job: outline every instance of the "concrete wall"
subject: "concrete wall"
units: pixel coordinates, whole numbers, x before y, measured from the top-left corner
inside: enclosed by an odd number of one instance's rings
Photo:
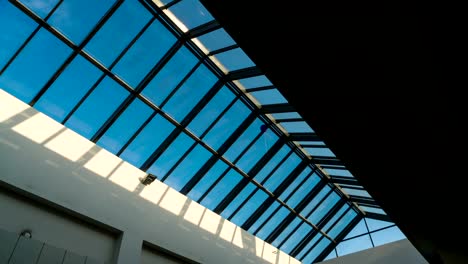
[[[397,241],[373,248],[357,252],[333,259],[321,262],[319,263],[326,264],[399,264],[407,263],[416,264],[426,264],[428,263],[416,249],[407,239]]]
[[[156,181],[148,186],[141,185],[138,177],[143,177],[145,173],[35,110],[0,89],[0,184],[5,188],[21,191],[24,195],[46,201],[53,206],[98,225],[109,232],[118,231],[120,236],[116,253],[116,263],[141,263],[141,250],[143,241],[200,263],[286,263],[290,264],[299,262],[281,251],[275,255],[276,248],[253,236],[216,214],[177,192],[163,183]]]

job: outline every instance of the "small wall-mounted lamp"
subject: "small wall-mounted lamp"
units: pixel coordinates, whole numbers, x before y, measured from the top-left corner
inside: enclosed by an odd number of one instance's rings
[[[145,177],[141,178],[140,177],[140,182],[144,185],[148,185],[152,183],[156,178],[156,176],[152,174],[147,174]]]
[[[32,238],[32,231],[28,229],[23,230],[20,234],[20,236],[22,236],[29,239],[30,238]]]

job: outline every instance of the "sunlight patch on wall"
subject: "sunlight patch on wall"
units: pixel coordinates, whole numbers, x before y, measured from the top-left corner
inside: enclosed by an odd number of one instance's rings
[[[232,242],[232,243],[240,248],[244,248],[244,246],[242,236],[247,234],[243,234],[244,231],[238,226],[236,226],[236,228]]]
[[[180,215],[181,212],[184,206],[184,205],[188,198],[175,190],[171,188],[169,188],[162,199],[159,204],[161,208],[162,208],[176,215]]]
[[[157,180],[156,179],[153,183],[144,187],[139,196],[149,201],[154,204],[158,204],[163,196],[168,190],[169,188],[166,184],[162,183]]]
[[[90,150],[94,145],[94,143],[88,140],[75,132],[71,130],[67,129],[62,132],[55,137],[47,143],[46,143],[45,147],[68,159],[72,161],[76,161],[82,156]]]
[[[110,180],[111,181],[128,190],[129,191],[134,191],[136,188],[140,183],[139,177],[144,177],[146,174],[142,171],[130,164],[126,162],[124,162],[115,170],[109,178]]]
[[[25,137],[37,143],[42,143],[51,137],[64,127],[63,126],[44,114],[38,112],[24,121],[13,127],[12,130]]]
[[[221,221],[221,216],[209,210],[206,210],[204,214],[201,223],[200,221],[199,227],[213,234],[216,234],[218,227]]]
[[[123,162],[122,160],[113,154],[108,151],[104,149],[100,149],[98,153],[91,158],[84,166],[87,169],[103,177],[106,177],[110,175],[113,170],[121,163]]]
[[[227,241],[231,242],[233,238],[236,227],[236,225],[229,221],[223,219],[222,221],[222,225],[219,237]]]
[[[206,208],[199,204],[193,201],[190,201],[190,203],[186,212],[184,216],[184,219],[189,222],[198,226],[203,215],[205,210],[207,210]]]
[[[15,97],[6,92],[2,89],[0,89],[0,122],[5,122],[9,119],[22,112],[29,108],[29,106]]]

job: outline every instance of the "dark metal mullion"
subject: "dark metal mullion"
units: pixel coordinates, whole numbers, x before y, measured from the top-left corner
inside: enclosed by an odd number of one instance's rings
[[[371,218],[374,219],[388,222],[392,222],[392,220],[387,215],[377,214],[379,213],[367,212],[366,210],[365,215],[367,218]]]
[[[22,51],[42,27],[42,26],[39,22],[36,28],[35,28],[13,55],[7,62],[4,67],[0,70],[0,75],[2,75],[10,65]],[[49,14],[45,17],[43,21],[47,21],[53,14],[63,1],[64,0],[59,0],[54,7],[50,10]],[[33,14],[33,12],[26,7],[24,6],[29,12]],[[14,1],[10,0],[10,2],[14,2],[18,3],[18,1]],[[22,3],[19,4],[23,5]]]
[[[185,33],[184,37],[188,39],[195,38],[200,36],[211,32],[221,28],[221,25],[216,20],[212,20],[208,22],[191,29],[187,32]]]
[[[83,40],[73,51],[68,57],[65,61],[56,71],[46,83],[34,97],[29,104],[33,106],[47,90],[54,82],[80,52],[85,46],[95,35],[110,18],[120,6],[124,2],[121,0],[114,3],[109,9],[100,19],[94,26],[90,32],[86,36]]]
[[[133,134],[130,138],[120,149],[116,154],[116,156],[120,156],[123,152],[130,144],[148,124],[156,115],[159,112],[155,110],[154,110],[152,114],[146,119],[144,123],[140,125],[140,126]]]
[[[359,213],[348,225],[348,226],[343,229],[341,233],[337,235],[336,240],[335,238],[336,243],[332,243],[329,245],[315,258],[314,263],[317,261],[322,261],[325,257],[329,255],[332,250],[341,242],[342,242],[344,237],[359,223],[362,218],[362,217]],[[311,252],[309,251],[304,257],[309,253]]]
[[[276,197],[280,197],[282,193],[300,174],[307,166],[307,162],[302,161],[298,165],[276,189],[272,192]],[[242,226],[243,229],[248,230],[261,216],[265,211],[268,208],[272,205],[274,201],[273,196],[263,202],[251,215],[244,223]],[[288,200],[292,193],[284,201],[286,204]],[[270,220],[268,217],[265,221],[266,222]],[[308,177],[305,177],[304,181],[307,180]],[[312,172],[308,175],[310,175],[314,172]],[[300,187],[299,185],[296,187]]]
[[[229,46],[228,46],[212,51],[209,52],[206,56],[208,57],[221,53],[235,49],[240,47],[239,46],[238,44],[234,44]]]
[[[376,200],[371,199],[367,199],[363,197],[361,197],[350,195],[350,200],[360,204],[365,204],[371,206],[373,206],[377,208],[381,208],[380,207],[375,201]]]
[[[212,87],[209,91],[202,99],[189,113],[181,122],[171,133],[151,155],[147,159],[142,165],[139,169],[146,171],[163,153],[169,146],[185,129],[188,124],[196,115],[214,96],[220,89],[221,85],[217,82]],[[184,80],[180,82],[180,85],[184,83],[186,79],[196,70],[201,63],[197,63],[197,64],[187,76]],[[163,103],[168,102],[165,101],[173,95],[169,95]],[[178,89],[176,87],[174,90]]]
[[[310,253],[323,239],[327,239],[324,237],[322,237],[316,241],[308,251],[304,253],[304,256],[299,260],[301,261],[310,254]],[[336,244],[332,243],[330,245],[336,246]],[[293,256],[295,256],[299,253],[297,253]],[[314,261],[313,263],[315,263]]]
[[[343,184],[354,185],[361,186],[358,181],[353,178],[344,179],[338,178],[334,178],[333,176],[330,180],[330,182],[338,184]]]
[[[271,90],[276,88],[276,87],[272,85],[268,85],[268,86],[257,87],[253,88],[248,88],[244,91],[247,93],[258,92],[258,91]]]
[[[329,189],[331,190],[323,197],[321,199],[314,207],[314,208],[304,217],[308,219],[316,209],[333,191],[333,189]],[[280,244],[278,247],[281,247],[293,233],[292,231]],[[296,228],[294,231],[297,230]],[[299,228],[299,225],[298,226]]]
[[[367,233],[370,239],[372,246],[373,247],[375,247],[375,245],[372,238],[371,233],[368,226],[366,219],[367,218],[363,218],[366,228],[368,232],[369,233]]]
[[[350,206],[334,221],[336,222],[333,222],[326,232],[331,231],[345,216],[350,210],[354,210],[352,208],[354,207]],[[331,217],[330,220],[328,221],[331,221]]]
[[[263,113],[267,114],[282,113],[290,112],[294,112],[296,111],[294,108],[294,107],[287,103],[280,103],[278,104],[274,104],[262,105],[261,109]]]
[[[292,221],[296,215],[294,214],[296,213],[291,212],[271,233],[265,240],[265,242],[270,243],[276,239],[281,233]],[[305,207],[316,195],[326,184],[326,182],[322,180],[303,198],[303,199],[294,209],[295,212],[299,212],[305,208]]]
[[[307,234],[291,251],[289,254],[290,255],[294,257],[295,257],[309,244],[318,233],[316,230],[312,229]],[[316,245],[319,240],[320,242],[322,238],[323,240],[323,236],[319,239],[318,239],[311,248],[312,248]]]
[[[315,133],[311,132],[295,132],[293,133],[289,133],[289,137],[291,141],[322,141]]]
[[[347,168],[345,166],[341,165],[321,165],[321,168],[326,169],[342,170],[347,170]]]
[[[181,190],[180,192],[185,195],[191,191],[201,179],[212,167],[219,160],[216,156],[212,156],[195,174],[187,183]],[[230,103],[217,117],[208,127],[205,131],[200,137],[202,140],[206,135],[224,115],[237,101],[239,97],[235,97]],[[202,196],[197,202],[201,201],[204,196],[217,184],[213,183]],[[230,169],[228,166],[225,173]]]
[[[306,218],[309,218],[317,209],[333,192],[333,189],[329,188],[331,189],[327,192],[325,196],[321,198],[319,202],[315,205],[307,215]]]
[[[275,119],[275,122],[278,123],[296,122],[304,121],[304,119],[300,118],[285,118],[281,119]]]
[[[160,106],[161,110],[165,105],[172,97],[185,83],[194,73],[199,67],[202,63],[202,62],[200,59],[196,64],[186,75],[179,83],[169,94],[161,103]]]
[[[253,77],[258,76],[263,74],[260,69],[256,66],[250,66],[252,67],[243,68],[238,70],[232,71],[231,71],[224,77],[228,80],[235,80]]]
[[[329,148],[325,145],[311,144],[302,144],[300,145],[304,148]]]
[[[164,182],[178,166],[188,155],[198,144],[198,142],[194,142],[186,152],[185,150],[185,152],[177,162],[171,167],[163,178],[161,178],[161,181]]]
[[[219,203],[217,208],[224,210],[227,206],[248,184],[257,174],[263,167],[280,149],[284,144],[280,138],[262,157],[260,160],[247,174],[250,178],[245,178],[240,181],[227,195],[223,200]]]
[[[272,170],[260,183],[260,184],[264,185],[276,172],[286,161],[294,152],[294,151],[292,148],[276,165]]]
[[[367,191],[361,186],[359,186],[355,185],[357,186],[345,185],[340,185],[340,187],[344,189],[349,189],[360,190]]]
[[[342,198],[343,199],[338,200],[334,206],[321,218],[317,224],[317,226],[321,229],[325,226],[346,203],[346,200]],[[349,206],[349,208],[352,208],[352,206]]]
[[[264,133],[265,132],[261,131],[260,132],[249,144],[240,154],[233,162],[233,164],[236,164],[243,156],[255,143]],[[244,205],[256,194],[259,189],[258,188],[250,194],[234,211],[229,217],[225,217],[229,220],[231,220]],[[270,199],[274,199],[274,197],[268,197],[267,200]]]
[[[132,102],[135,98],[136,94],[132,91],[127,97],[105,122],[91,138],[90,141],[97,142],[102,136],[112,125],[115,121]],[[108,68],[110,72],[113,68],[134,44],[144,33],[155,20],[157,18],[152,17],[138,33],[130,42],[119,54],[116,58],[111,64]],[[93,87],[97,87],[101,81],[108,75],[104,72],[93,86]]]
[[[232,168],[228,166],[218,177],[210,186],[200,197],[197,201],[197,203],[201,203],[201,202],[212,190],[224,177],[228,172],[228,171]],[[210,167],[211,168],[213,165],[210,166]],[[206,162],[205,165],[207,164]],[[194,178],[193,176],[192,179]],[[208,169],[209,171],[209,168]],[[197,173],[198,175],[198,172]]]
[[[396,224],[394,224],[381,228],[371,231],[370,232],[367,228],[368,232],[358,235],[353,236],[342,240],[340,241],[343,242],[348,241],[353,239],[356,238],[371,234],[387,229],[394,227],[396,227]],[[366,218],[361,218],[364,219]]]

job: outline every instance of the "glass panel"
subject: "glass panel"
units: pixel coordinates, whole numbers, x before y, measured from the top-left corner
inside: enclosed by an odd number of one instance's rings
[[[148,106],[138,99],[135,99],[125,110],[109,129],[101,138],[97,143],[99,145],[105,148],[109,151],[115,154],[119,152],[120,150],[131,137],[152,113],[154,111]]]
[[[145,161],[157,148],[167,137],[172,131],[175,127],[165,119],[159,115],[158,115],[152,119],[146,126],[132,142],[121,155],[120,157],[125,160],[137,167],[140,167]]]
[[[295,217],[293,221],[291,221],[288,225],[281,233],[273,242],[272,244],[275,246],[277,246],[281,243],[282,243],[285,238],[300,224],[303,222],[300,218],[296,217]]]
[[[235,96],[228,88],[224,86],[197,115],[188,126],[188,129],[196,135],[200,137],[205,131],[208,127],[216,118],[228,105],[235,97]]]
[[[290,175],[293,170],[297,167],[301,160],[297,155],[298,154],[293,153],[273,174],[267,181],[264,185],[268,190],[274,191],[278,186],[282,182]]]
[[[228,72],[249,67],[255,66],[255,65],[247,55],[239,48],[231,50],[218,54],[217,53],[214,57],[225,67]]]
[[[339,170],[341,169],[327,169],[325,170],[329,173],[328,174],[332,175],[348,177],[353,177],[351,173],[347,170],[345,169]]]
[[[72,109],[89,90],[98,79],[102,73],[94,66],[81,56],[77,56],[67,67],[47,90],[34,106],[38,110],[50,116],[59,122],[62,122]]]
[[[261,105],[265,105],[281,103],[287,103],[287,101],[280,92],[276,89],[271,89],[267,90],[264,90],[250,93]]]
[[[205,8],[198,0],[185,0],[180,2],[169,8],[169,9],[186,27],[190,29],[210,21],[214,19],[209,12]]]
[[[198,201],[199,199],[209,188],[221,175],[226,169],[227,168],[227,164],[220,160],[218,160],[214,166],[207,172],[195,186],[187,195],[190,198],[195,201]]]
[[[348,211],[339,221],[328,233],[334,240],[352,220],[356,217],[357,213],[353,210],[352,209]]]
[[[259,238],[264,239],[284,220],[290,213],[290,212],[287,208],[283,207],[281,207],[281,209],[272,217],[270,219],[258,232],[257,235]],[[276,200],[275,203],[277,203]]]
[[[0,39],[1,46],[0,51],[0,70],[14,54],[17,50],[23,43],[37,25],[34,21],[27,16],[17,8],[7,1],[0,1],[0,8],[1,12],[0,19]]]
[[[320,180],[320,177],[316,175],[318,174],[313,173],[315,174],[310,175],[306,181],[298,188],[287,202],[287,203],[290,207],[295,208],[298,204],[317,184]],[[281,197],[287,197],[292,190],[289,190],[296,187],[298,186],[298,185],[302,180],[302,178],[306,177],[311,172],[311,168],[306,168],[300,175],[286,190],[280,197],[280,199],[282,199]]]
[[[237,225],[241,226],[248,218],[268,197],[268,196],[264,191],[258,190],[249,200],[237,213],[232,219],[232,222],[236,224]]]
[[[377,246],[392,242],[406,238],[404,234],[396,227],[392,227],[375,233],[371,233],[371,236],[375,246]]]
[[[247,107],[242,101],[237,101],[223,116],[216,124],[207,134],[204,138],[205,142],[216,150],[222,145],[225,141],[237,128],[245,119],[251,112]]]
[[[157,20],[152,22],[152,23],[141,36],[126,53],[112,70],[131,86],[136,88],[139,83],[158,62],[169,49],[176,41],[175,36]]]
[[[394,225],[394,223],[390,222],[384,221],[368,218],[366,218],[366,220],[369,230],[372,231],[382,228],[392,225]]]
[[[316,156],[335,157],[334,153],[331,150],[327,148],[306,148],[308,147],[304,148],[310,155],[315,156]],[[327,173],[329,170],[330,169],[327,169]]]
[[[371,198],[370,194],[367,192],[363,190],[359,190],[353,189],[343,188],[343,189],[346,193],[350,195],[366,197]]]
[[[124,48],[128,45],[150,18],[151,14],[137,1],[125,1],[105,24],[96,34],[86,46],[85,50],[91,54],[105,66],[109,66],[117,57]]]
[[[265,211],[264,211],[254,224],[249,228],[249,232],[256,232],[259,227],[271,216],[280,205],[278,202],[274,203]]]
[[[94,134],[110,116],[124,100],[129,94],[127,91],[110,78],[106,77],[96,88],[86,100],[69,119],[65,125],[80,134],[87,138],[91,138]]]
[[[329,219],[325,225],[322,229],[323,230],[326,232],[330,231],[330,227],[341,217],[350,206],[347,204],[343,204],[338,211],[333,215],[331,219],[329,217]]]
[[[280,113],[270,114],[276,119],[284,119],[299,118],[303,118],[296,112],[289,112],[285,113]],[[314,143],[315,145],[315,142]]]
[[[300,214],[304,216],[308,216],[309,214],[322,199],[328,194],[331,189],[330,187],[326,185],[321,190],[307,205],[300,213]],[[302,200],[305,195],[304,195],[301,200]]]
[[[220,28],[220,29],[210,32],[201,36],[197,38],[203,45],[209,51],[213,51],[219,49],[236,44],[235,42],[228,34],[224,29]]]
[[[163,109],[178,121],[181,122],[185,117],[212,87],[217,80],[217,78],[205,65],[200,65],[197,69],[171,98],[168,102]]]
[[[305,255],[309,253],[312,248],[319,239],[322,239],[323,236],[321,234],[317,233],[316,233],[313,238],[299,253],[296,257],[296,259],[302,259]]]
[[[157,160],[153,164],[147,171],[158,177],[158,179],[162,179],[167,173],[176,163],[189,149],[195,142],[194,140],[184,133],[181,133],[169,146]]]
[[[369,212],[385,215],[387,214],[381,209],[372,207],[371,207],[360,205],[358,206],[361,207],[364,211]]]
[[[206,197],[202,200],[201,204],[211,210],[215,210],[214,209],[232,189],[235,186],[240,182],[243,177],[237,172],[231,169],[215,186]]]
[[[363,250],[368,249],[372,247],[372,244],[370,239],[368,235],[363,235],[365,236],[358,237],[351,240],[342,242],[338,244],[336,248],[339,257],[340,256],[346,255],[348,254]]]
[[[348,238],[360,235],[368,232],[363,218],[346,236],[344,239],[348,239]]]
[[[254,184],[250,183],[248,183],[248,185],[239,193],[237,195],[229,204],[223,211],[220,215],[227,219],[232,215],[235,210],[239,207],[242,202],[247,199],[248,196],[254,192],[257,188]]]
[[[198,144],[176,168],[165,181],[165,183],[177,190],[180,191],[194,175],[202,166],[212,155],[207,149],[202,146]]]
[[[259,76],[247,78],[236,80],[243,86],[247,89],[252,88],[267,86],[271,86],[272,84],[269,80],[265,75],[260,75],[262,76]]]
[[[312,263],[323,251],[329,244],[330,246],[331,241],[325,238],[322,238],[320,241],[305,258],[304,257],[303,263]]]
[[[65,0],[48,20],[49,24],[56,28],[72,41],[78,45],[82,42],[87,35],[116,0],[105,0],[101,1],[89,0]]]
[[[252,168],[263,156],[279,138],[272,130],[268,129],[267,131],[262,134],[262,135],[239,160],[236,164],[242,170],[247,172],[252,169]]]
[[[285,145],[276,153],[260,171],[255,177],[254,177],[257,182],[262,182],[265,178],[287,154],[288,154],[291,149],[287,146]]]
[[[19,2],[21,2],[35,13],[42,18],[45,18],[48,14],[58,2],[58,0],[39,0],[41,1],[35,0],[22,0]]]
[[[310,126],[305,122],[301,122],[303,121],[299,122],[282,122],[281,125],[284,128],[289,132],[291,133],[298,132],[314,132]]]
[[[261,131],[261,127],[264,123],[261,120],[257,119],[241,134],[241,135],[232,145],[226,152],[224,155],[229,161],[234,161],[241,153],[252,141]]]
[[[312,227],[307,224],[303,222],[301,225],[291,236],[281,247],[280,249],[286,252],[286,253],[290,253],[299,243],[303,239],[304,239],[307,234],[312,230]]]
[[[337,202],[340,198],[339,199],[339,195],[334,192],[332,192],[317,208],[308,219],[313,223],[315,224],[319,222],[331,209]]]
[[[182,80],[195,65],[197,61],[196,57],[186,48],[182,47],[170,60],[164,67],[150,82],[146,88],[142,92],[143,95],[149,99],[154,103],[159,106],[170,93]]]
[[[0,86],[8,92],[23,101],[30,102],[39,91],[46,83],[65,60],[72,50],[56,38],[45,29],[41,29],[27,45],[14,61],[0,77]]]

